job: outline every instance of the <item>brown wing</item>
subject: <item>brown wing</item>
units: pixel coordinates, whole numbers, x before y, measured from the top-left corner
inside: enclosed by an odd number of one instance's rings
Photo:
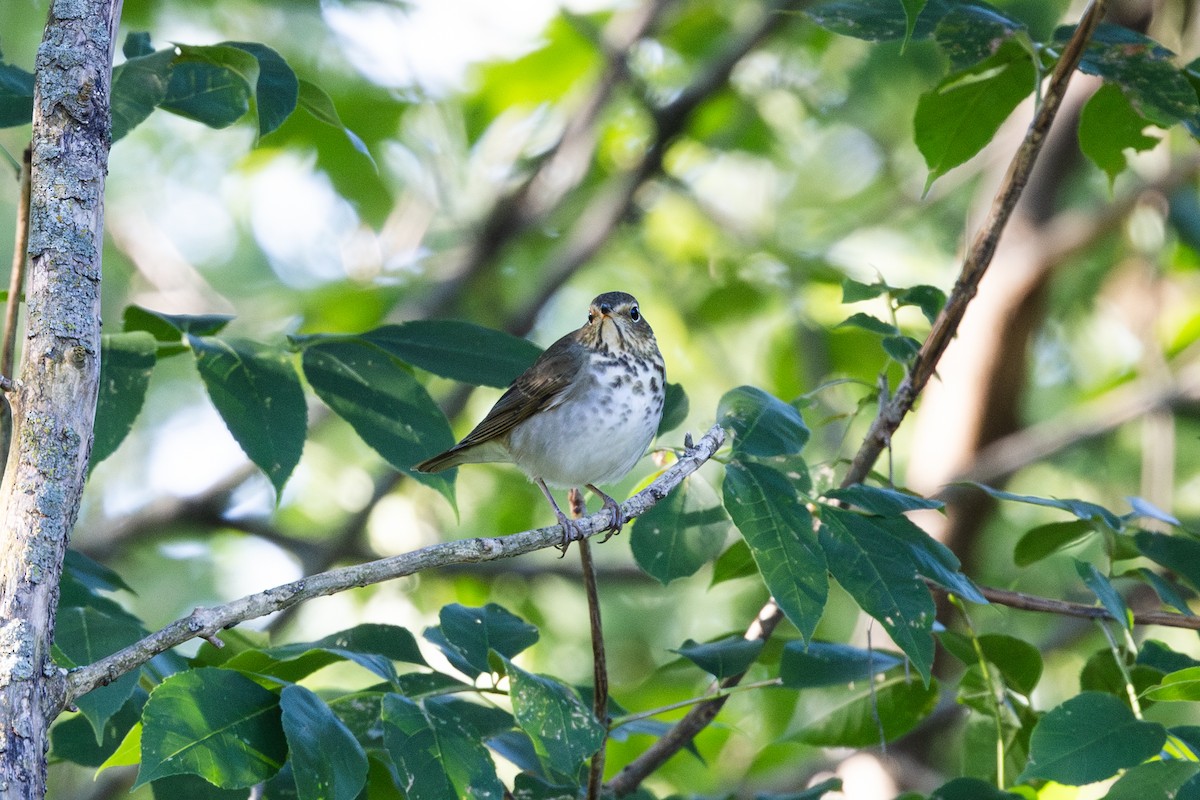
[[[517,425],[539,411],[553,406],[560,402],[585,363],[583,348],[575,339],[575,334],[568,334],[551,345],[535,362],[532,366],[519,376],[478,425],[460,442],[449,450],[420,463],[413,468],[421,472],[437,472],[472,460],[465,451],[504,437]]]

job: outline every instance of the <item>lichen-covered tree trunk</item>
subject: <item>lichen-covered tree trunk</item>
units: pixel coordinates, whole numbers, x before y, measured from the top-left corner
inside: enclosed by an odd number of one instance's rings
[[[35,65],[27,318],[18,388],[8,396],[13,408],[13,437],[0,494],[4,536],[0,561],[0,798],[42,798],[45,794],[48,726],[60,710],[63,684],[50,655],[59,580],[68,539],[78,512],[91,444],[99,375],[100,323],[99,315],[103,198],[109,144],[112,43],[120,0],[54,0]]]

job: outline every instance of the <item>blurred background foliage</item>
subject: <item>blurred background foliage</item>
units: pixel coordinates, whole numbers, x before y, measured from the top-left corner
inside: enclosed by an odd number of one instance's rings
[[[301,78],[322,86],[371,159],[341,131],[300,113],[260,141],[249,121],[221,131],[158,112],[113,147],[107,191],[104,326],[115,332],[130,303],[168,313],[231,313],[231,333],[280,345],[292,333],[353,332],[413,318],[460,318],[547,343],[582,323],[591,297],[613,288],[635,293],[658,336],[669,374],[690,396],[688,421],[660,443],[670,448],[711,426],[718,397],[740,383],[798,402],[815,437],[806,455],[818,480],[834,486],[872,416],[881,371],[894,383],[902,373],[871,332],[838,324],[857,310],[887,316],[880,303],[842,304],[842,280],[951,288],[960,256],[1030,114],[1023,105],[988,150],[924,190],[928,172],[911,136],[916,100],[945,74],[945,56],[929,41],[874,44],[825,32],[788,4],[773,9],[756,2],[549,3],[250,0],[125,0],[121,32],[148,31],[156,43],[260,42],[278,50]],[[927,494],[963,474],[1044,496],[1082,497],[1122,511],[1128,495],[1146,496],[1192,524],[1200,517],[1196,361],[1200,321],[1200,220],[1193,141],[1176,126],[1114,181],[1079,156],[1064,120],[981,292],[978,330],[963,331],[920,417],[901,429],[884,472]],[[439,494],[403,478],[314,400],[304,458],[281,496],[251,467],[211,406],[188,360],[162,359],[130,438],[93,472],[73,546],[113,566],[138,593],[120,598],[152,628],[189,611],[326,568],[458,537],[501,535],[551,522],[536,489],[511,467],[475,467],[460,471],[457,514]],[[421,575],[314,602],[264,624],[283,637],[314,639],[362,620],[424,628],[444,604],[498,602],[539,627],[542,641],[523,656],[526,668],[588,683],[592,667],[585,606],[573,554],[559,562],[552,551],[505,563]],[[627,709],[653,708],[701,694],[708,679],[667,649],[740,632],[767,598],[759,581],[712,582],[712,568],[664,587],[637,571],[626,534],[597,549],[613,694]],[[816,713],[821,694],[740,693],[697,741],[706,766],[683,753],[652,778],[656,792],[795,789],[845,756],[807,746],[787,735]],[[1068,557],[1017,569],[1012,547],[1027,529],[1061,518],[1035,506],[1007,505],[997,513],[971,495],[942,531],[979,582],[1053,596],[1086,597]],[[1077,691],[1080,666],[1104,642],[1085,624],[991,608],[972,620],[979,631],[1019,629],[1047,658],[1038,703],[1045,708]],[[949,708],[885,756],[892,779],[924,791],[965,770],[962,720]],[[1127,0],[1112,13],[1181,54],[1181,64],[1198,56],[1194,2]],[[13,0],[0,6],[5,61],[31,70],[47,4]],[[1041,41],[1080,10],[1068,0],[995,0]],[[462,435],[485,412],[499,392],[428,379]],[[865,645],[867,635],[853,602],[834,594],[817,636]],[[124,778],[61,767],[50,796],[101,796]],[[1036,425],[1033,441],[1007,440],[1030,457],[1002,463],[984,445]],[[890,796],[859,788],[875,767],[856,761],[841,766],[850,797]],[[638,735],[611,744],[609,764],[623,764],[650,741]],[[0,233],[11,238],[17,184],[0,191]],[[26,146],[27,128],[0,130],[0,144],[14,156]],[[928,322],[908,308],[896,322],[919,340]],[[1194,634],[1154,631],[1183,651],[1197,654]],[[330,668],[319,679],[345,689],[362,676]],[[754,670],[767,677],[783,645],[777,637]],[[651,469],[644,465],[612,493],[624,497]],[[623,37],[639,23],[647,27],[622,61]],[[1144,402],[1121,417],[1127,395]],[[1077,75],[1080,98],[1096,86]],[[685,109],[675,121],[655,109]]]

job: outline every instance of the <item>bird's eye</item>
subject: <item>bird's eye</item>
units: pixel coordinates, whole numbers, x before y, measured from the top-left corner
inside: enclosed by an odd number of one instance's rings
[[[633,306],[629,313],[631,320],[636,321],[640,320],[641,317],[639,309],[637,306]]]
[[[589,312],[588,317],[588,322],[590,323],[594,321],[595,315],[593,312]]]

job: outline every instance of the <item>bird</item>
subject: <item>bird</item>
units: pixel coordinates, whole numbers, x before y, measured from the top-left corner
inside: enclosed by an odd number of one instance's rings
[[[585,325],[555,341],[509,387],[477,426],[453,447],[414,466],[415,471],[434,474],[467,463],[510,462],[522,469],[544,494],[564,531],[560,548],[564,553],[570,542],[584,538],[579,524],[562,512],[549,488],[590,488],[611,514],[604,541],[620,531],[627,520],[618,502],[597,487],[623,478],[644,454],[658,430],[664,408],[666,384],[665,366],[652,329],[634,296],[614,290],[597,296],[590,304]]]

